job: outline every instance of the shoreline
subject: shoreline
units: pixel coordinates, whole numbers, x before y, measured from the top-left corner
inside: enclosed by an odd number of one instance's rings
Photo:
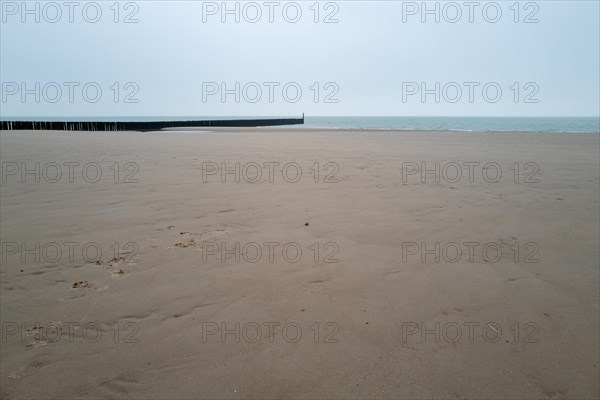
[[[108,133],[175,133],[179,132],[183,133],[204,132],[239,132],[250,131],[249,133],[258,131],[271,132],[321,132],[340,133],[344,132],[353,133],[363,133],[367,132],[378,133],[410,133],[461,134],[517,134],[521,135],[530,134],[540,134],[549,135],[553,134],[566,135],[586,135],[595,136],[600,135],[600,132],[564,131],[494,131],[468,130],[425,130],[403,129],[371,128],[303,128],[280,126],[272,126],[270,127],[201,127],[179,128],[165,128],[160,130],[138,131],[133,130],[113,131],[85,131],[75,130],[71,131],[57,130],[0,130],[0,132],[15,133],[33,132],[42,133],[71,133],[78,134],[82,133],[87,134],[95,133],[99,134]]]

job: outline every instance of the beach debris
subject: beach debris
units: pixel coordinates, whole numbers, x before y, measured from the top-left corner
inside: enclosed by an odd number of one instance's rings
[[[309,222],[305,222],[305,226],[309,226]]]
[[[88,281],[79,281],[74,283],[73,282],[72,288],[83,288],[90,287],[90,286]]]

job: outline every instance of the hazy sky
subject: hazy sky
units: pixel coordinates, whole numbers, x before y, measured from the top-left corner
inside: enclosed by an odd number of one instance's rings
[[[404,2],[398,1],[299,1],[247,2],[155,1],[120,2],[116,8],[113,1],[27,2],[28,14],[21,2],[2,1],[1,50],[2,116],[173,116],[300,115],[344,115],[553,116],[597,116],[600,108],[599,1]]]

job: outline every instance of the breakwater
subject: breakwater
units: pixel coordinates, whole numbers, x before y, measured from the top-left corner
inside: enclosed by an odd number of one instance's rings
[[[241,127],[259,127],[270,126],[299,125],[304,124],[304,114],[301,118],[286,118],[211,120],[167,121],[117,121],[113,122],[107,121],[0,121],[0,130],[46,130],[69,131],[155,131],[167,128]]]

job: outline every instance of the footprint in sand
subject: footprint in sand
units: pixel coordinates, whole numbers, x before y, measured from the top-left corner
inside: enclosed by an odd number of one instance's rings
[[[111,266],[115,263],[125,262],[126,261],[126,257],[113,257],[112,259],[108,260],[98,260],[94,263],[97,265],[107,265]]]
[[[44,340],[36,340],[36,341],[29,343],[26,344],[26,347],[29,348],[37,348],[44,347],[48,345],[48,341]]]
[[[121,264],[127,261],[126,258],[128,257],[113,257],[112,259],[108,260],[99,260],[95,262],[95,264],[101,266],[105,265],[109,267],[119,266],[119,264]],[[108,268],[108,270],[111,274],[111,277],[115,277],[119,276],[124,275],[126,271],[120,268]]]
[[[179,234],[185,238],[183,241],[176,243],[172,246],[168,247],[168,249],[179,248],[196,247],[202,245],[203,240],[209,239],[226,233],[226,226],[218,226],[215,230],[205,229],[201,232],[193,232],[183,231]],[[200,241],[196,241],[198,236],[199,236]]]
[[[72,288],[90,288],[92,287],[90,283],[87,281],[79,281],[72,284]]]
[[[196,241],[195,238],[191,237],[187,237],[185,241],[176,243],[173,247],[181,248],[185,248],[196,245]],[[180,232],[180,235],[187,235],[185,236],[192,235],[196,235],[198,234],[187,232]]]
[[[33,348],[38,348],[47,346],[50,343],[57,340],[47,340],[48,335],[55,336],[57,332],[56,326],[60,323],[51,323],[44,326],[37,324],[31,328],[25,330],[24,338],[26,343],[25,346],[30,349]]]
[[[8,375],[9,380],[10,379],[17,380],[21,379],[30,375],[28,372],[27,374],[23,368],[20,371],[14,372]]]

